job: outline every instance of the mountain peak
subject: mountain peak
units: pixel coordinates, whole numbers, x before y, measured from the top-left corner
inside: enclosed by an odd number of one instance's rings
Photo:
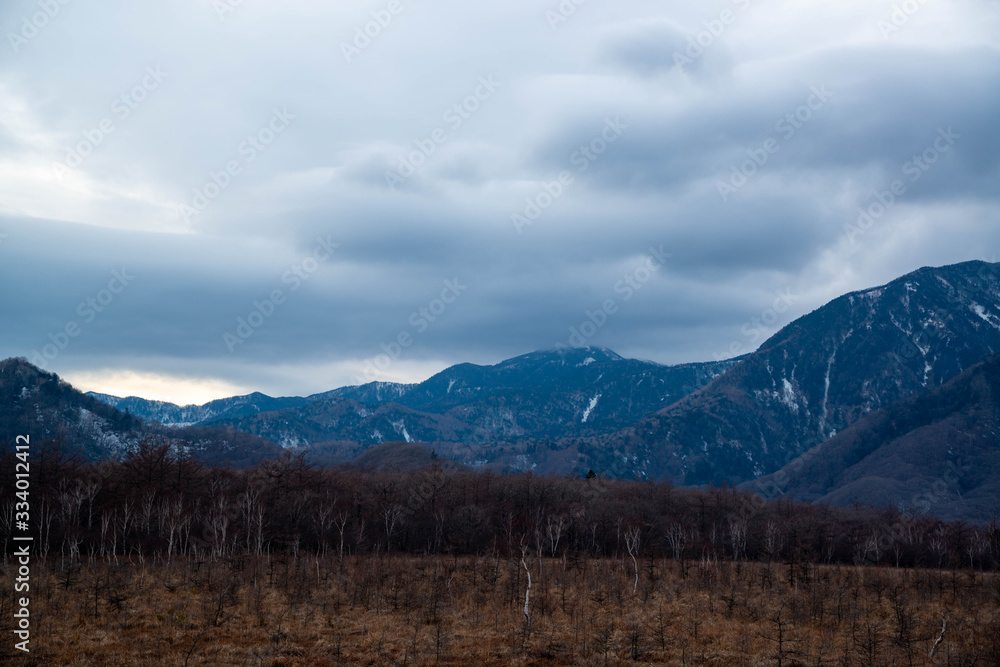
[[[545,350],[539,350],[531,354],[558,358],[568,363],[573,361],[580,362],[588,358],[592,358],[595,362],[611,362],[622,361],[625,359],[614,351],[608,348],[597,346],[565,347],[553,348]]]

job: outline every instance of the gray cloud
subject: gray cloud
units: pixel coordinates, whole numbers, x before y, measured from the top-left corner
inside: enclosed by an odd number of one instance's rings
[[[843,291],[871,286],[918,267],[988,257],[1000,251],[996,184],[1000,151],[1000,53],[996,47],[997,13],[987,2],[928,7],[888,40],[878,32],[879,7],[829,5],[818,15],[775,2],[752,3],[691,62],[680,68],[674,55],[733,2],[699,6],[635,1],[585,6],[552,31],[542,5],[521,1],[483,8],[464,3],[412,4],[348,63],[341,49],[370,18],[371,8],[313,3],[246,2],[221,21],[208,3],[161,7],[109,1],[65,7],[39,34],[0,59],[0,235],[0,277],[5,285],[0,355],[31,355],[73,320],[84,329],[49,365],[60,372],[96,378],[125,369],[189,381],[206,378],[273,393],[306,393],[350,382],[384,342],[392,341],[455,278],[468,288],[416,338],[388,376],[414,379],[452,362],[489,362],[558,343],[616,288],[652,245],[673,255],[592,340],[627,354],[671,363],[714,358],[740,339],[739,328],[788,287],[800,295],[785,317],[803,314]],[[948,126],[961,136],[871,230],[851,242],[844,227]],[[277,288],[287,299],[231,353],[222,338]],[[77,311],[124,267],[137,278],[89,323]],[[340,247],[297,287],[284,277],[326,237]],[[781,147],[725,198],[718,188],[771,138]],[[105,118],[114,125],[75,167],[58,178],[53,166],[89,140]],[[0,7],[0,27],[15,34],[36,5],[21,0]],[[416,150],[422,163],[392,192],[385,178]],[[787,123],[821,85],[833,95],[793,126]],[[597,144],[609,118],[628,126],[613,141]],[[134,99],[150,68],[160,68],[166,77]],[[466,109],[483,76],[500,85]],[[267,132],[275,110],[293,117],[281,132]],[[518,233],[510,216],[533,210],[539,215]],[[193,217],[179,212],[197,201],[198,192],[209,204]],[[550,195],[563,170],[573,181]]]

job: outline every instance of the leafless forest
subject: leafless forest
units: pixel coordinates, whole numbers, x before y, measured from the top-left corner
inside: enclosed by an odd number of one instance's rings
[[[87,463],[51,443],[33,452],[31,498],[36,537],[32,579],[32,654],[14,652],[11,638],[15,567],[12,562],[13,459],[6,455],[0,492],[0,536],[5,541],[0,593],[0,660],[37,665],[427,665],[712,664],[730,665],[1000,665],[1000,531],[995,520],[973,525],[861,508],[840,509],[761,499],[731,488],[695,491],[654,483],[428,470],[402,474],[317,467],[294,455],[244,470],[206,467],[191,459],[173,457],[166,446],[148,443],[120,462]]]

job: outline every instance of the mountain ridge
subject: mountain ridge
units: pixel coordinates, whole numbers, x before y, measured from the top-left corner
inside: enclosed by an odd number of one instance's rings
[[[1000,270],[1000,264],[970,262],[938,268],[924,267],[880,286],[846,294],[788,324],[725,373],[697,391],[614,435],[608,445],[641,462],[653,473],[685,485],[744,481],[772,472],[871,411],[941,384],[1000,348]]]
[[[735,360],[669,366],[647,361],[626,359],[606,348],[585,347],[559,351],[549,350],[532,352],[490,365],[456,364],[419,383],[408,385],[378,382],[340,388],[310,396],[274,398],[259,393],[222,399],[197,407],[104,396],[105,400],[144,418],[197,423],[201,425],[227,425],[267,438],[286,447],[300,447],[328,441],[349,441],[376,444],[393,439],[428,442],[477,442],[556,438],[568,431],[589,434],[610,432],[682,397],[732,366]],[[595,394],[587,388],[603,379],[602,391]]]
[[[153,441],[168,444],[178,454],[191,455],[209,462],[246,465],[277,456],[281,451],[271,442],[231,428],[190,427],[170,429],[121,411],[77,390],[53,373],[38,368],[22,357],[0,361],[0,432],[7,434],[27,434],[36,442],[54,441],[91,459],[118,458],[136,449],[141,443]]]
[[[843,505],[858,504],[891,505],[902,511],[932,512],[947,519],[985,520],[1000,507],[1000,354],[995,354],[932,390],[871,413],[832,438],[816,446],[775,472],[742,485],[767,497],[788,496],[799,500]]]
[[[847,293],[786,325],[750,353],[731,360],[670,366],[624,358],[605,348],[572,348],[532,352],[491,365],[457,364],[415,384],[377,382],[300,397],[274,398],[258,393],[184,407],[104,396],[125,409],[179,410],[182,417],[201,416],[210,424],[252,434],[283,447],[325,452],[326,460],[348,460],[383,442],[423,443],[463,465],[559,474],[592,470],[613,476],[670,480],[679,485],[738,484],[769,475],[873,413],[934,391],[1000,350],[1000,264],[968,262],[942,267],[923,267],[877,287]]]

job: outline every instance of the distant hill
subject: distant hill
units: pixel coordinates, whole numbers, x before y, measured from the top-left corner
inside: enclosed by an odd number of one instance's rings
[[[168,429],[158,424],[152,424],[78,391],[55,375],[35,367],[22,358],[0,360],[0,432],[11,438],[19,434],[29,435],[34,443],[57,439],[67,448],[78,451],[92,460],[118,457],[133,449],[144,439],[155,438],[168,442],[178,450],[206,461],[244,465],[279,455],[281,450],[267,440],[229,428],[196,428]]]
[[[273,398],[259,393],[214,401],[201,406],[177,406],[173,404],[93,394],[96,398],[142,417],[172,424],[228,425],[266,438],[285,447],[303,447],[326,441],[351,441],[372,445],[392,440],[475,443],[556,439],[569,434],[589,435],[613,432],[699,388],[735,364],[735,360],[671,366],[623,358],[608,349],[586,348],[529,353],[491,366],[460,364],[449,368],[423,382],[410,385],[379,382],[341,388],[303,398]]]
[[[258,392],[246,395],[214,400],[205,404],[180,406],[167,402],[151,400],[132,396],[123,398],[89,391],[87,395],[122,411],[150,421],[156,421],[169,426],[185,426],[209,423],[216,420],[230,418],[237,418],[262,412],[305,405],[309,400],[302,398],[274,398]]]
[[[465,468],[452,461],[438,457],[430,447],[420,444],[400,442],[391,442],[373,446],[352,461],[352,467],[381,472],[406,472],[436,465],[442,470],[455,470]]]
[[[995,355],[934,390],[871,413],[832,438],[815,447],[775,473],[744,486],[770,497],[786,494],[798,500],[817,501],[837,505],[866,504],[895,506],[903,511],[929,512],[946,519],[984,520],[1000,507],[1000,355]]]

